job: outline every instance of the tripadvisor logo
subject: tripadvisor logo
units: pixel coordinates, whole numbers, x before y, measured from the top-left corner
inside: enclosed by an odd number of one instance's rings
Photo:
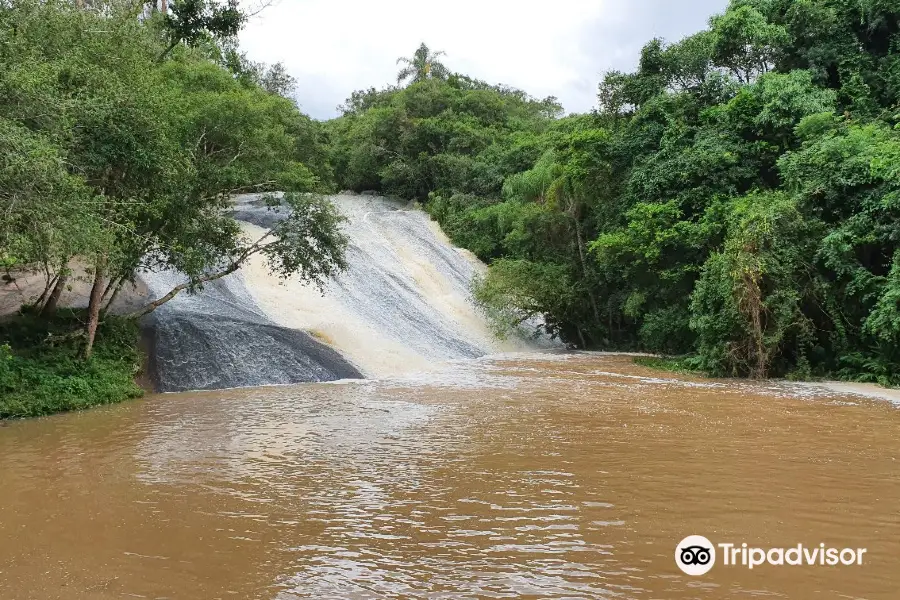
[[[676,564],[684,573],[694,576],[706,574],[716,563],[716,553],[714,545],[707,538],[697,535],[691,535],[682,540],[676,548],[675,555]]]
[[[801,544],[787,548],[774,548],[766,549],[748,546],[748,544],[720,543],[716,545],[704,536],[692,535],[682,540],[675,548],[675,563],[685,573],[692,576],[703,575],[710,571],[717,561],[717,547],[722,566],[741,566],[751,569],[766,564],[774,566],[840,566],[862,565],[863,555],[867,552],[867,548],[838,548],[828,547],[823,543],[816,546],[808,547]]]

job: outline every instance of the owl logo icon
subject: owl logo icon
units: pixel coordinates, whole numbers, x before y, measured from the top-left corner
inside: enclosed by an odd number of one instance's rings
[[[697,576],[705,574],[711,570],[715,563],[715,545],[705,537],[697,535],[691,535],[682,540],[676,547],[675,554],[675,562],[682,572],[691,576]]]

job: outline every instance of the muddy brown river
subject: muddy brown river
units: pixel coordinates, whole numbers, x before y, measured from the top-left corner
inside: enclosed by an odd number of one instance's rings
[[[633,365],[628,357],[585,354],[495,358],[457,364],[449,371],[403,380],[310,385],[157,396],[123,405],[0,426],[0,599],[59,599],[537,598],[682,598],[900,599],[900,409],[890,402],[782,383],[727,382],[671,376]],[[719,561],[706,576],[684,576],[673,560],[676,544],[690,534],[750,547],[866,547],[863,565],[725,566]]]

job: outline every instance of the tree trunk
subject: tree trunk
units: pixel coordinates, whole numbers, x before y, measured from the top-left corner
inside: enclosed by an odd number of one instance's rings
[[[95,276],[90,296],[88,311],[88,321],[86,327],[86,334],[87,340],[83,355],[84,360],[88,360],[91,355],[99,320],[104,288],[104,275],[105,259],[98,259],[95,271]]]
[[[157,62],[162,63],[172,50],[174,50],[180,41],[176,40],[171,42],[169,46],[157,57]]]
[[[36,310],[42,307],[47,297],[50,292],[54,287],[59,278],[59,274],[52,277],[48,277],[47,282],[44,289],[42,293],[34,303],[34,309]]]
[[[62,270],[58,276],[52,292],[51,293],[46,303],[41,311],[40,316],[44,318],[48,318],[54,316],[56,312],[60,298],[66,286],[69,275],[67,270]]]
[[[168,7],[167,0],[161,0],[160,9],[163,15],[167,15],[167,9]]]
[[[117,283],[109,299],[106,303],[101,312],[101,316],[105,316],[105,315],[115,301],[122,288],[126,282],[125,278],[120,278]],[[104,294],[105,299],[106,294]]]
[[[608,318],[608,325],[609,331],[608,340],[611,345],[614,340],[618,340],[618,335],[614,335],[613,317],[613,313],[612,298],[610,297],[607,302]]]
[[[578,334],[581,344],[581,349],[583,350],[587,349],[587,345],[582,331],[580,327],[577,327],[577,330]]]
[[[583,242],[580,230],[580,225],[575,218],[575,228],[578,250],[584,277],[587,284],[589,284],[588,277],[588,270],[583,246]],[[592,307],[597,326],[602,322],[601,319],[599,309],[594,295],[588,286],[588,294]]]
[[[750,366],[750,377],[756,379],[766,379],[770,353],[765,343],[766,317],[765,313],[766,309],[760,283],[762,276],[758,266],[744,268],[739,278],[740,287],[737,291],[738,295],[738,307],[748,321],[750,332],[749,348],[747,361]]]
[[[104,289],[104,291],[101,297],[104,302],[108,296],[109,296],[110,292],[114,290],[120,281],[120,278],[116,277],[111,277]]]

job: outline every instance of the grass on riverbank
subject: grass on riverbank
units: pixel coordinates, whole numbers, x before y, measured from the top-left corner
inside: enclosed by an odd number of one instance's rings
[[[797,371],[787,374],[784,379],[795,381],[817,382],[826,381],[838,381],[848,383],[855,383],[872,384],[889,389],[895,389],[900,388],[900,375],[893,373],[883,373],[877,370],[878,365],[869,365],[870,372],[859,372],[852,369],[848,369],[835,373],[820,375]],[[699,377],[714,377],[715,375],[698,369],[694,367],[690,356],[682,357],[640,356],[633,359],[633,363],[659,371]]]
[[[108,317],[98,329],[93,356],[88,362],[78,358],[84,340],[77,338],[54,342],[47,340],[51,336],[61,336],[76,329],[83,320],[82,311],[60,310],[58,316],[52,320],[41,319],[29,314],[18,315],[0,324],[0,419],[32,417],[114,403],[142,396],[144,391],[133,380],[141,368],[142,358],[139,349],[139,328],[134,322]]]
[[[663,371],[685,375],[708,377],[708,373],[699,370],[691,366],[688,358],[680,357],[644,356],[634,357],[633,362],[638,365],[644,366],[656,370]]]
[[[634,358],[634,363],[643,366],[660,371],[684,375],[707,378],[718,377],[729,378],[733,376],[711,373],[696,367],[696,357],[688,355],[676,357],[664,356],[642,356]],[[817,377],[805,372],[794,371],[782,378],[795,381],[821,381],[829,378],[824,376]],[[862,382],[867,382],[862,379],[845,379],[845,381]],[[831,379],[841,379],[838,377],[831,377]]]

